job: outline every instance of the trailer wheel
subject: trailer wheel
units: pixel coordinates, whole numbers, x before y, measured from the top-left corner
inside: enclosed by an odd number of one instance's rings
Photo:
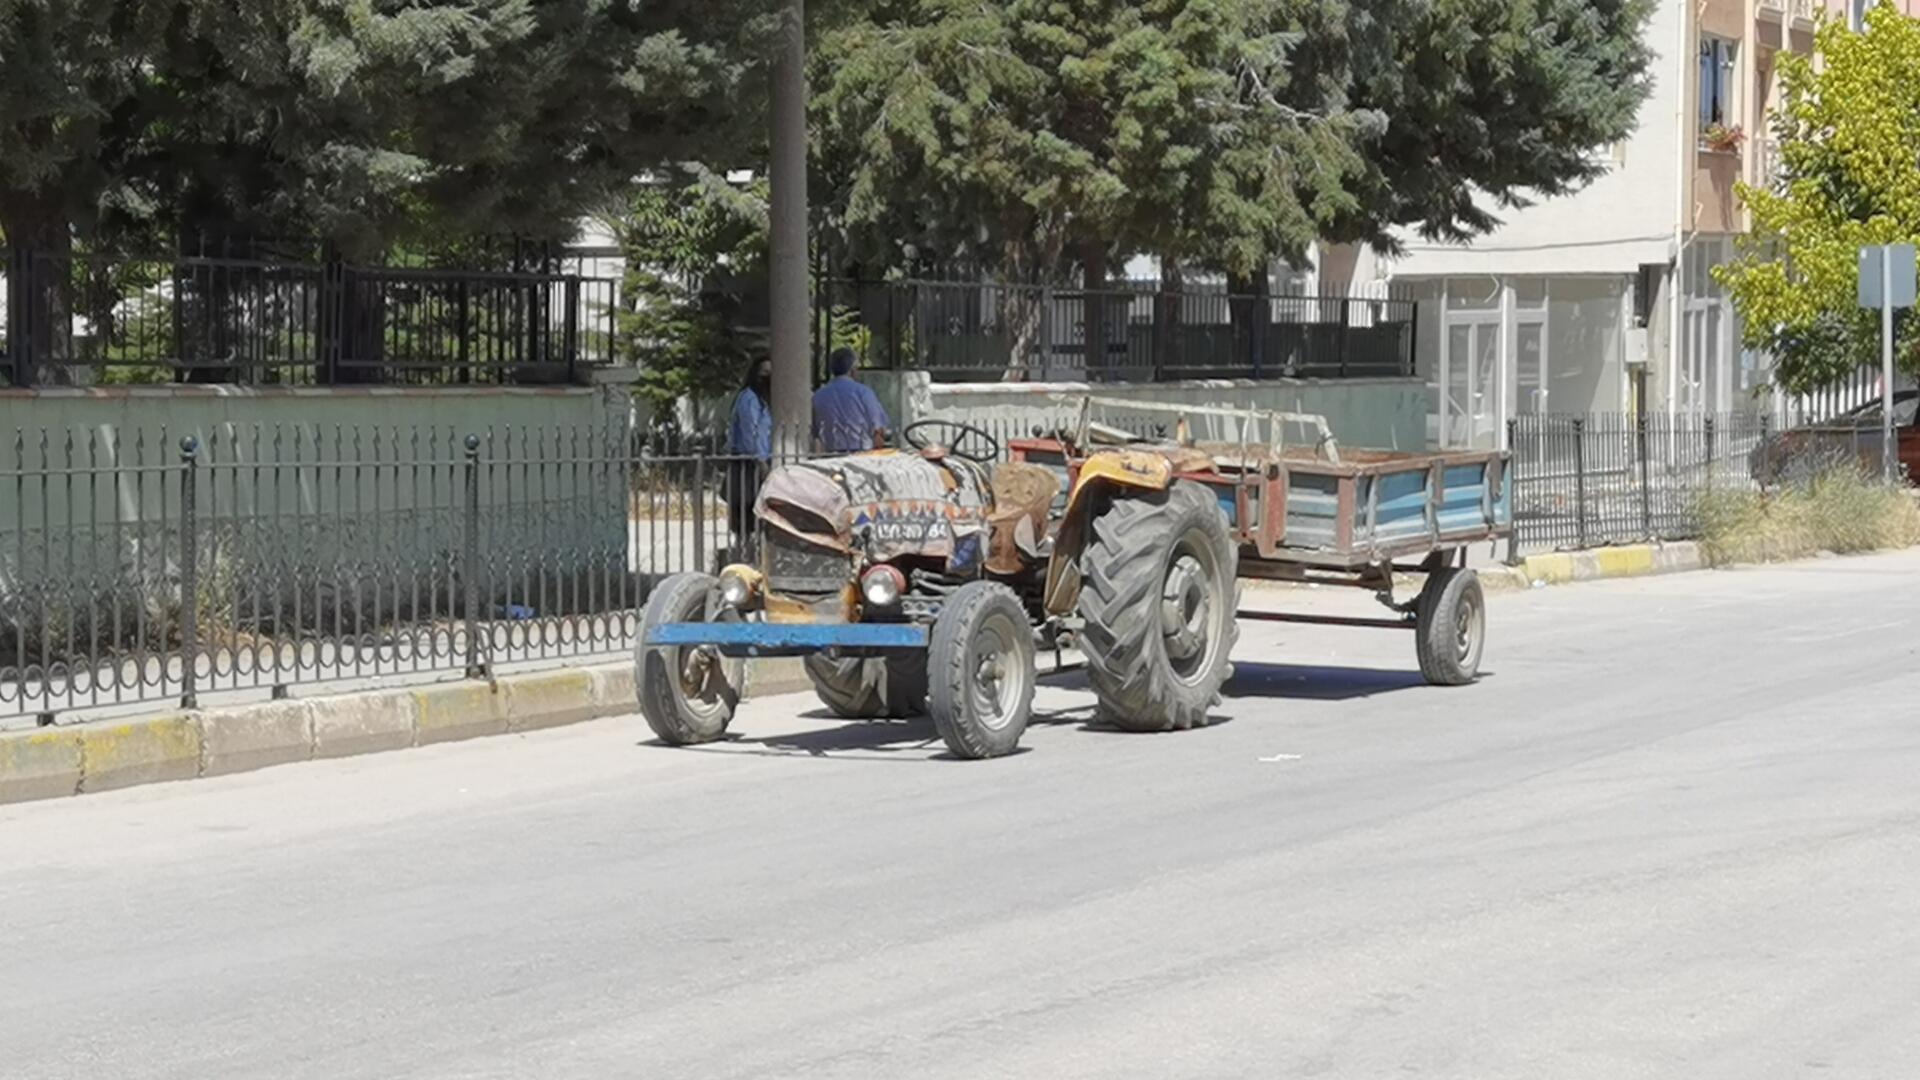
[[[970,759],[1002,756],[1014,752],[1029,721],[1036,678],[1034,637],[1026,609],[1011,590],[1002,584],[976,581],[957,589],[943,606],[932,630],[928,660],[928,709],[945,744],[956,757]]]
[[[640,643],[636,648],[635,673],[639,707],[645,720],[659,738],[670,745],[681,746],[713,741],[724,736],[737,706],[744,673],[744,660],[726,658],[711,646],[646,646],[646,631],[663,623],[710,621],[719,604],[716,579],[704,574],[686,573],[670,576],[656,586],[643,612]]]
[[[1476,573],[1456,567],[1445,567],[1430,574],[1416,602],[1416,646],[1421,673],[1429,684],[1447,686],[1467,685],[1476,680],[1485,644],[1486,611],[1483,591]]]
[[[806,656],[802,663],[822,703],[839,717],[847,719],[905,718],[921,714],[925,709],[928,690],[927,657],[923,652],[902,653],[881,658],[837,657],[821,652]]]
[[[1217,499],[1204,484],[1178,480],[1165,492],[1119,497],[1092,522],[1092,538],[1081,558],[1084,579],[1079,608],[1085,623],[1081,644],[1103,717],[1122,730],[1148,732],[1203,727],[1231,671],[1230,655],[1237,636],[1237,554]]]

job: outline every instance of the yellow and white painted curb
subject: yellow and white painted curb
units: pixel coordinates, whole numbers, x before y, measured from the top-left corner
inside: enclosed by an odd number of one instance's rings
[[[633,667],[626,661],[501,677],[490,682],[460,681],[161,715],[125,721],[105,721],[0,733],[0,804],[99,792],[150,783],[218,776],[281,764],[395,750],[490,735],[511,734],[637,712]],[[761,696],[803,689],[809,685],[797,661],[752,661],[747,692]]]
[[[1517,566],[1486,568],[1478,571],[1484,586],[1497,589],[1519,589],[1580,582],[1659,575],[1708,569],[1710,565],[1696,542],[1681,542],[1656,545],[1633,545],[1572,552],[1529,555]]]

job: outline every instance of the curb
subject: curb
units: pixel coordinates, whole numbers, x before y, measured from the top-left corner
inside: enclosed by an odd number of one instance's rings
[[[519,733],[637,712],[632,664],[622,661],[501,677],[491,682],[463,681],[156,716],[140,720],[84,724],[0,734],[0,805],[98,792],[152,783],[227,775],[283,764],[397,750],[486,736]],[[755,660],[748,665],[747,696],[766,696],[810,688],[799,660]]]
[[[1711,565],[1696,542],[1678,542],[1659,545],[1644,544],[1528,556],[1517,566],[1479,569],[1478,573],[1484,587],[1492,591],[1507,591],[1579,582],[1660,575],[1709,569]]]

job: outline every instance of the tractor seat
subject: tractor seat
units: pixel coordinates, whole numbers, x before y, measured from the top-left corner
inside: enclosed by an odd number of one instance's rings
[[[1038,558],[1041,543],[1047,535],[1049,511],[1061,488],[1057,474],[1045,467],[1021,461],[997,464],[991,472],[990,485],[993,497],[993,509],[989,516],[989,552],[987,566],[990,571],[1003,574],[1017,573],[1029,559]]]

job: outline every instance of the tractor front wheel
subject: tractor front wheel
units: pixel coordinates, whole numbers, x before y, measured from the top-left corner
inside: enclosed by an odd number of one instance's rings
[[[649,726],[661,740],[676,747],[713,741],[723,737],[738,705],[745,661],[722,656],[714,646],[647,646],[647,632],[656,626],[671,623],[711,621],[719,605],[717,581],[706,574],[684,573],[668,577],[655,587],[645,608],[634,664],[639,707]]]
[[[933,628],[928,659],[928,707],[939,733],[954,756],[971,759],[1002,756],[1014,752],[1028,724],[1036,679],[1035,645],[1027,611],[1009,587],[978,580],[960,587],[946,602]]]

